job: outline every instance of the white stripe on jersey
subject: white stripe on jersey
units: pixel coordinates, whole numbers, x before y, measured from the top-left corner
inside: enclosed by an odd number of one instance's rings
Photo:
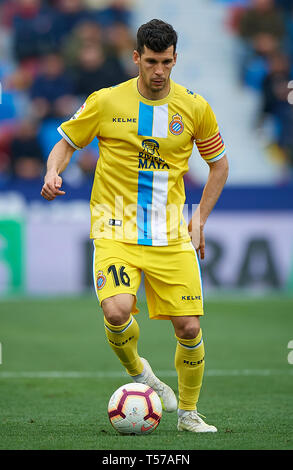
[[[152,198],[151,221],[152,243],[153,247],[154,246],[162,245],[160,246],[168,245],[167,228],[167,218],[166,211],[168,191],[168,171],[155,171],[153,175],[153,193]]]
[[[153,124],[152,135],[153,137],[166,138],[168,137],[168,104],[163,104],[165,105],[158,106],[154,106],[153,109]]]

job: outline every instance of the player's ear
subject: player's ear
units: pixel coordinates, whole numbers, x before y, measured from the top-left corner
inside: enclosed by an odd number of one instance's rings
[[[177,58],[177,53],[174,53],[174,58],[173,56],[174,62],[174,66],[176,64]]]
[[[133,53],[133,60],[136,65],[139,65],[140,61],[140,55],[138,51],[136,50],[134,50]]]

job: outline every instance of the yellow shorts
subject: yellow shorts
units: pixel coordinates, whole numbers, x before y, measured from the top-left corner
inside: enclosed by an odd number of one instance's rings
[[[150,319],[168,319],[172,316],[203,315],[203,296],[199,261],[195,250],[190,242],[185,242],[177,245],[163,246],[151,246],[128,244],[113,240],[94,239],[93,272],[96,293],[100,303],[105,299],[121,293],[133,294],[136,300],[136,294],[141,282],[141,274],[144,273],[144,279],[146,296]],[[133,313],[137,313],[136,302],[134,302]]]

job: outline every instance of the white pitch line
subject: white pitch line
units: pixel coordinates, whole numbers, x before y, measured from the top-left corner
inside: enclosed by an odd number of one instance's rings
[[[19,371],[15,372],[3,371],[0,374],[0,379],[18,379],[22,378],[33,379],[43,378],[64,379],[110,379],[127,377],[129,380],[129,376],[123,371],[98,371],[94,372],[72,371]],[[205,376],[210,377],[224,377],[257,376],[263,376],[288,375],[293,376],[293,367],[287,370],[269,369],[234,369],[228,370],[212,369],[205,371]],[[156,371],[158,377],[177,377],[176,371],[166,370]]]

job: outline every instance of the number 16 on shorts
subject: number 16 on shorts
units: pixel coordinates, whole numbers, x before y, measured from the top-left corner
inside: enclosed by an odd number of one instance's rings
[[[110,264],[107,268],[101,269],[96,270],[95,281],[96,292],[100,302],[106,298],[111,297],[120,293],[129,293],[135,295],[137,290],[139,286],[140,281],[135,278],[134,282],[131,282],[131,267],[118,264]]]
[[[128,263],[126,256],[122,257],[121,252],[125,245],[106,240],[95,240],[94,244],[95,248],[93,258],[93,273],[96,293],[100,303],[105,299],[121,293],[128,293],[135,296],[140,285],[141,279],[141,270],[133,265],[133,263]]]
[[[130,279],[128,275],[125,270],[125,266],[120,266],[118,271],[117,272],[117,267],[114,265],[110,265],[107,272],[112,274],[114,284],[116,287],[120,286],[121,283],[126,286],[130,287]]]

